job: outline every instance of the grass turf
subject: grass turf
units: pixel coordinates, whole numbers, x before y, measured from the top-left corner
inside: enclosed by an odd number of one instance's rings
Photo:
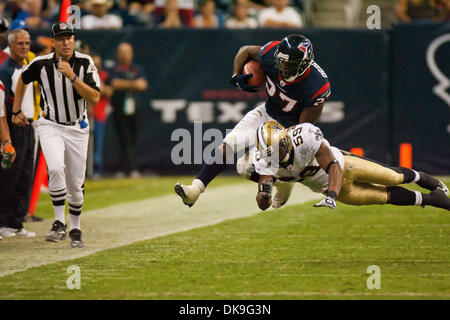
[[[83,211],[97,209],[120,203],[136,201],[172,193],[175,183],[180,182],[189,185],[194,177],[145,177],[147,178],[129,179],[116,179],[86,180],[85,187],[85,201],[83,207]],[[36,208],[35,215],[42,218],[53,220],[54,216],[51,199],[49,193],[41,193],[38,204]],[[210,185],[217,186],[230,184],[243,181],[237,177],[221,177],[217,179]],[[68,212],[67,205],[66,200],[66,212]]]
[[[432,208],[381,206],[354,207],[339,204],[336,210],[312,208],[312,203],[307,203],[232,221],[145,241],[114,249],[103,251],[87,257],[34,268],[1,278],[1,299],[292,299],[363,298],[376,299],[419,298],[450,299],[450,254],[449,245],[450,225],[448,212]],[[81,290],[68,290],[66,286],[68,265],[78,265],[81,270]],[[381,270],[381,290],[368,290],[366,285],[368,265],[378,265]],[[139,194],[131,184],[118,187],[122,200]],[[176,178],[163,178],[161,185],[168,184],[154,192],[169,193]],[[217,179],[216,184],[237,182],[232,178]],[[141,193],[149,197],[149,190]],[[111,196],[105,196],[104,202]],[[100,195],[103,187],[98,190]]]

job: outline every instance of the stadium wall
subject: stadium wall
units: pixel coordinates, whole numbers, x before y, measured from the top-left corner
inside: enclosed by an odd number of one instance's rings
[[[359,30],[305,29],[301,32],[311,39],[314,45],[315,59],[328,75],[333,93],[325,108],[319,124],[330,143],[346,150],[356,147],[363,148],[365,156],[397,166],[398,147],[401,142],[410,142],[413,146],[413,167],[437,174],[450,174],[450,168],[450,99],[445,90],[435,86],[449,77],[450,63],[450,32],[444,25],[434,25],[396,26],[389,30]],[[172,164],[171,151],[178,141],[170,141],[175,129],[186,128],[192,136],[200,137],[209,128],[219,128],[223,134],[234,126],[241,116],[264,100],[265,93],[250,94],[237,91],[228,82],[231,75],[233,59],[239,47],[249,44],[260,45],[272,40],[281,38],[299,30],[173,30],[124,29],[117,31],[79,31],[77,38],[87,42],[93,50],[107,59],[114,60],[116,48],[119,42],[126,41],[132,44],[135,50],[135,61],[146,68],[150,88],[138,100],[139,125],[140,131],[137,149],[137,159],[140,169],[162,173],[194,173],[199,166]],[[118,166],[117,141],[112,123],[108,121],[106,131],[104,157],[106,170],[112,171]],[[196,121],[203,121],[201,130],[193,128]],[[426,57],[432,48],[433,60]],[[191,151],[191,161],[197,160]],[[212,142],[204,141],[204,147]]]

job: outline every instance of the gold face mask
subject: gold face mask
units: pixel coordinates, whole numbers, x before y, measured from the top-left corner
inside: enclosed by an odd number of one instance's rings
[[[289,161],[290,154],[292,150],[292,143],[287,133],[287,130],[279,123],[275,121],[271,121],[265,123],[257,129],[256,138],[256,146],[262,157],[269,163],[276,165],[281,165]]]

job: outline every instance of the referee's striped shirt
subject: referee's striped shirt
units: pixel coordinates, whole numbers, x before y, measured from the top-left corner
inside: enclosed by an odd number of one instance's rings
[[[63,76],[58,70],[58,62],[53,52],[48,55],[37,57],[29,64],[22,74],[22,80],[26,85],[34,81],[39,81],[41,92],[41,115],[50,120],[60,123],[65,123],[74,122],[81,118],[86,112],[87,103],[76,90],[72,85],[71,80]],[[91,57],[88,55],[75,51],[72,57],[69,61],[73,71],[84,83],[100,92],[100,79],[96,68]]]

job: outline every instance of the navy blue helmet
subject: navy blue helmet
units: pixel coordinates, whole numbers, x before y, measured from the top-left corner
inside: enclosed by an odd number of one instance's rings
[[[276,68],[280,71],[282,78],[285,80],[291,81],[305,73],[311,64],[314,57],[312,44],[309,39],[301,35],[293,34],[282,39],[276,52],[275,53]]]

